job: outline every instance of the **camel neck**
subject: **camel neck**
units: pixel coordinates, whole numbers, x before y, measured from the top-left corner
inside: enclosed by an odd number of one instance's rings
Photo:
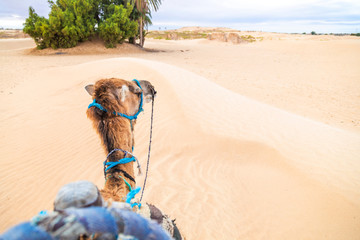
[[[133,156],[125,156],[125,151],[132,153],[131,149],[133,145],[132,128],[128,119],[120,118],[110,118],[112,119],[102,120],[99,124],[98,130],[102,139],[103,145],[107,153],[112,153],[107,157],[107,162],[118,162],[123,159],[128,158]],[[133,166],[133,161],[129,161],[121,164],[116,164],[110,169],[105,173],[105,177],[109,180],[106,183],[106,188],[113,189],[121,189],[127,193],[129,190],[126,186],[124,181],[117,176],[121,175],[130,180],[129,182],[131,187],[135,187],[135,176]],[[115,149],[120,149],[124,151],[116,151],[112,152]]]
[[[103,120],[99,126],[99,132],[106,152],[109,153],[115,149],[121,149],[130,152],[132,152],[133,141],[133,137],[132,128],[129,120],[122,118],[110,118],[112,119]],[[112,153],[109,157],[108,161],[116,161],[124,157],[124,153],[120,151]]]

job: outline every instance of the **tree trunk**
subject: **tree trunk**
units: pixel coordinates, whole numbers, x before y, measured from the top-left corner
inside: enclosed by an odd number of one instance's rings
[[[134,37],[130,37],[129,39],[129,43],[134,44],[136,44],[136,38]]]
[[[143,18],[141,15],[140,20],[140,28],[139,26],[140,34],[140,45],[142,48],[144,44],[143,29]]]

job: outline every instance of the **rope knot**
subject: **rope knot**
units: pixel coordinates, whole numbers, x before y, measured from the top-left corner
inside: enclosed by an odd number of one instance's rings
[[[139,170],[139,175],[142,173],[141,168],[141,166],[139,160],[131,153],[127,151],[120,149],[112,149],[114,150],[110,151],[106,158],[107,159],[103,162],[104,166],[104,176],[106,176],[106,173],[112,168],[116,166],[121,164],[125,164],[131,162],[137,162],[137,167]],[[124,153],[125,155],[125,157],[115,162],[109,162],[107,161],[111,154],[112,154],[117,151],[120,151]],[[131,155],[131,157],[126,157],[127,155]]]
[[[134,189],[129,192],[126,197],[126,203],[130,204],[133,209],[134,206],[138,206],[139,210],[141,208],[141,204],[140,202],[136,202],[132,201],[137,193],[139,193],[141,189],[142,188],[138,187]]]

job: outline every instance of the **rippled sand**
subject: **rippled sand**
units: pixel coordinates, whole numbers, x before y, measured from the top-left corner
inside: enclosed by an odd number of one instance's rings
[[[68,182],[83,179],[93,181],[101,188],[104,183],[102,168],[105,154],[85,112],[91,100],[83,86],[102,78],[110,77],[146,79],[152,82],[158,93],[155,103],[155,113],[150,171],[144,199],[156,205],[174,218],[183,234],[190,239],[360,239],[360,133],[357,123],[360,109],[358,95],[360,71],[355,68],[360,51],[360,41],[352,39],[333,40],[305,39],[298,40],[290,38],[282,40],[271,40],[243,45],[210,42],[205,40],[187,41],[147,41],[147,46],[152,52],[137,51],[123,53],[74,55],[69,54],[37,56],[29,55],[29,48],[34,46],[31,40],[0,40],[1,81],[0,196],[1,231],[21,221],[27,220],[42,209],[52,210],[52,202],[58,189]],[[135,152],[145,168],[149,135],[151,105],[147,105],[136,126],[136,141]],[[312,55],[312,48],[321,51],[307,62],[302,60]],[[137,181],[141,187],[144,176],[138,176]],[[342,65],[336,66],[340,58]],[[331,72],[323,71],[331,67]]]

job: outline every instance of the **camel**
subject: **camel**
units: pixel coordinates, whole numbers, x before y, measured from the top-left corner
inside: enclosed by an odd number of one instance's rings
[[[156,92],[150,82],[146,81],[128,81],[121,79],[112,78],[110,79],[103,79],[96,82],[95,85],[87,85],[85,88],[89,94],[94,98],[93,107],[88,107],[87,114],[88,118],[92,120],[93,126],[99,135],[104,149],[109,154],[107,162],[116,162],[120,159],[132,157],[132,151],[135,143],[133,133],[136,122],[136,117],[129,119],[123,116],[119,116],[119,114],[124,114],[132,117],[141,111],[140,101],[149,102],[155,96]],[[133,160],[127,163],[117,165],[104,173],[106,179],[105,187],[101,190],[101,194],[105,200],[124,201],[126,196],[129,192],[128,184],[133,188],[136,186],[133,165]],[[115,149],[119,149],[123,151],[111,152]]]
[[[137,116],[142,110],[143,103],[148,103],[156,96],[156,92],[152,84],[145,80],[139,80],[127,81],[122,79],[113,78],[98,80],[94,85],[90,84],[85,87],[86,90],[93,99],[93,103],[89,105],[87,112],[88,119],[92,120],[93,126],[100,137],[104,149],[108,156],[107,160],[109,165],[116,162],[127,158],[132,157],[132,152],[135,144],[133,132]],[[134,189],[136,184],[133,166],[133,161],[125,162],[127,163],[116,165],[104,172],[106,180],[104,188],[100,192],[103,198],[107,201],[124,201],[130,189]],[[138,210],[140,214],[156,221],[176,239],[182,239],[179,231],[174,221],[164,214],[156,207],[150,204],[144,204],[144,207]],[[114,149],[120,149],[115,152]]]

